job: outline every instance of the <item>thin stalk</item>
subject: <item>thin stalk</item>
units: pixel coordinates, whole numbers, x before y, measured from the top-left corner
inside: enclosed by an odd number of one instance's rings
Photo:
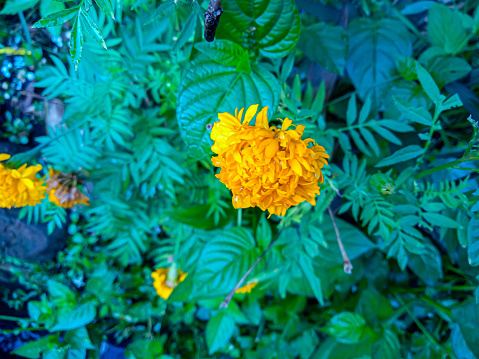
[[[23,320],[31,320],[28,318],[22,318],[11,316],[0,315],[0,320],[11,321],[17,322]]]
[[[427,152],[432,142],[432,137],[434,133],[436,130],[436,124],[439,118],[440,113],[439,111],[439,107],[437,104],[436,106],[432,120],[432,124],[429,132],[427,141],[425,145],[424,150],[421,156],[416,164],[416,170],[418,169],[423,162]]]
[[[423,171],[416,175],[417,180],[418,179],[439,171],[450,168],[450,167],[454,167],[462,163],[468,162],[471,161],[479,160],[479,156],[478,156],[474,154],[473,156],[466,156],[459,159],[430,169],[425,171]],[[460,169],[465,169],[463,168],[457,168]]]
[[[328,207],[328,211],[332,221],[335,231],[337,240],[341,253],[343,259],[344,271],[345,273],[350,274],[351,274],[353,267],[341,240],[339,231],[334,218],[334,215],[329,205]]]
[[[30,52],[33,54],[32,42],[29,30],[28,25],[24,16],[23,12],[19,12],[18,15],[23,28]]]
[[[240,208],[239,210],[238,208],[237,217],[237,227],[241,227],[242,225],[242,208]]]

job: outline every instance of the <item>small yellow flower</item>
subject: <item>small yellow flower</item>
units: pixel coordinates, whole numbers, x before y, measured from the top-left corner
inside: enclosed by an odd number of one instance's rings
[[[250,293],[253,288],[257,286],[258,282],[251,282],[242,287],[235,291],[237,292],[234,293]]]
[[[263,211],[267,210],[272,214],[284,216],[287,209],[304,201],[315,205],[315,194],[320,195],[320,189],[318,183],[323,183],[324,179],[321,169],[328,164],[326,159],[330,157],[325,152],[324,147],[316,145],[314,139],[301,139],[305,126],[299,125],[291,130],[292,122],[289,118],[284,119],[281,128],[269,127],[266,107],[256,114],[258,105],[253,105],[248,108],[241,123],[244,109],[236,110],[235,115],[224,113],[218,114],[219,121],[214,124],[211,134],[214,144],[211,150],[218,155],[212,158],[213,165],[221,168],[221,172],[215,176],[233,192],[232,200],[234,208],[260,207]],[[256,115],[256,122],[254,126],[248,124]]]
[[[187,277],[187,273],[182,272],[179,268],[177,271],[177,275],[176,280],[168,280],[168,274],[169,268],[160,268],[153,272],[152,273],[152,277],[154,281],[153,285],[156,290],[158,295],[166,300],[171,294],[174,288]]]
[[[34,206],[39,203],[45,196],[46,189],[44,180],[36,177],[37,173],[42,169],[42,165],[30,166],[24,165],[16,169],[6,167],[1,162],[10,159],[11,156],[7,154],[0,154],[0,203],[0,207],[5,208],[30,206]]]
[[[49,199],[51,202],[60,207],[67,208],[71,208],[76,205],[80,204],[89,205],[89,199],[84,193],[77,188],[77,181],[76,175],[72,173],[68,174],[63,174],[62,172],[51,169],[49,171],[49,178],[47,179]]]

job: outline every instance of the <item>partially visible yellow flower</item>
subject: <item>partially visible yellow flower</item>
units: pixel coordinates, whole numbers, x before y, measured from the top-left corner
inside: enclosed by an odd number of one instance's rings
[[[250,293],[253,288],[257,286],[258,282],[251,282],[242,287],[235,291],[237,292],[234,293]]]
[[[82,191],[77,188],[77,181],[76,175],[72,173],[68,174],[63,174],[62,172],[51,169],[49,171],[49,178],[47,179],[49,199],[51,202],[60,207],[67,208],[71,208],[76,205],[79,204],[89,205],[89,199]]]
[[[45,196],[46,189],[44,180],[36,177],[37,173],[42,169],[42,165],[28,166],[25,164],[19,168],[15,169],[5,167],[1,162],[9,159],[11,156],[7,154],[0,154],[0,207],[5,208],[30,206],[34,206],[39,203]]]
[[[171,294],[174,288],[187,277],[187,273],[182,272],[180,269],[177,269],[177,273],[176,280],[168,280],[168,274],[169,268],[160,268],[153,272],[152,273],[152,277],[154,281],[153,285],[156,290],[158,295],[166,300]]]
[[[292,122],[289,118],[283,119],[282,128],[270,127],[268,122],[267,113],[268,107],[264,108],[256,115],[258,105],[253,105],[248,108],[241,123],[244,109],[235,111],[235,116],[228,113],[218,113],[219,121],[214,124],[211,134],[214,144],[211,150],[218,155],[212,158],[213,165],[221,168],[221,172],[215,176],[233,192],[233,207],[238,208],[257,207],[283,217],[287,209],[304,201],[315,205],[315,196],[320,194],[320,189],[318,183],[323,183],[324,179],[321,169],[328,164],[326,159],[330,157],[325,152],[324,147],[316,145],[314,139],[301,139],[305,126],[299,125],[291,130]],[[256,114],[255,126],[248,125]]]
[[[5,54],[10,56],[13,55],[23,56],[27,54],[30,55],[32,51],[28,51],[23,48],[18,49],[14,49],[10,47],[0,48],[0,54]]]

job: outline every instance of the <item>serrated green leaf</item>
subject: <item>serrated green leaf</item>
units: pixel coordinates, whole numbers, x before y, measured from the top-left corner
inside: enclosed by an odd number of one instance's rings
[[[239,45],[229,40],[216,40],[213,42],[200,42],[195,44],[195,48],[202,53],[207,56],[212,60],[222,65],[236,67],[238,71],[238,65],[241,65],[241,69],[249,73],[251,70],[248,53]]]
[[[432,126],[432,117],[430,113],[426,109],[421,107],[419,108],[412,108],[404,99],[394,96],[393,100],[396,106],[406,118],[412,121],[428,126]]]
[[[345,67],[348,50],[348,35],[345,29],[340,26],[334,26],[323,23],[316,23],[302,30],[300,39],[298,46],[309,59],[318,63],[327,70],[336,74],[342,75]]]
[[[246,42],[250,43],[252,47],[262,55],[269,58],[278,58],[287,56],[295,47],[298,41],[300,34],[300,19],[297,7],[292,0],[258,0],[252,5],[249,0],[234,0],[223,2],[222,6],[224,10],[216,33],[217,39],[229,39],[241,45]]]
[[[459,223],[458,223],[454,220],[449,218],[449,217],[436,213],[427,212],[422,214],[422,215],[430,224],[434,226],[438,226],[448,228],[457,228],[459,227]]]
[[[25,10],[29,9],[35,6],[39,1],[40,0],[7,0],[4,7],[3,8],[0,12],[0,15],[13,15]]]
[[[32,27],[34,28],[38,28],[51,27],[61,25],[70,20],[76,15],[79,9],[79,5],[71,8],[47,15],[46,17],[36,22]]]
[[[397,151],[392,155],[383,159],[379,163],[374,166],[377,167],[381,167],[390,166],[395,164],[413,159],[419,157],[424,151],[424,149],[416,145],[411,145]]]
[[[110,17],[115,20],[111,0],[95,0],[96,3],[103,12]]]
[[[235,328],[235,323],[233,318],[226,308],[221,310],[212,318],[211,318],[206,327],[206,341],[208,345],[210,355],[215,353],[227,344],[232,336],[234,332]]]
[[[37,359],[41,358],[41,354],[51,349],[56,345],[58,345],[58,335],[49,335],[39,339],[35,341],[31,341],[23,345],[19,348],[11,352],[11,354],[31,359]]]
[[[81,19],[83,24],[83,28],[86,28],[94,39],[106,50],[107,50],[107,46],[106,45],[103,37],[100,30],[93,20],[86,11],[82,11],[80,14]]]
[[[70,53],[72,61],[77,70],[80,62],[83,46],[83,34],[81,24],[80,15],[82,11],[80,8],[78,14],[76,17],[72,27],[70,42]]]
[[[269,106],[268,116],[271,116],[278,103],[280,95],[280,89],[277,79],[262,65],[254,66],[251,73],[237,72],[235,68],[223,66],[212,62],[207,57],[202,55],[190,63],[183,76],[179,91],[177,116],[182,136],[186,143],[190,154],[197,158],[210,152],[209,148],[212,144],[210,133],[206,128],[207,124],[216,122],[218,118],[218,113],[225,112],[234,113],[236,108],[248,107],[254,104],[259,104],[259,108]]]

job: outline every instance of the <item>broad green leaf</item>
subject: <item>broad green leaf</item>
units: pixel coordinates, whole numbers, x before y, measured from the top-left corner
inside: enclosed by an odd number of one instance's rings
[[[444,57],[437,57],[432,61],[431,61],[428,67],[429,70],[436,83],[441,87],[446,84],[453,82],[462,78],[466,76],[471,72],[472,68],[467,61],[461,58],[457,57]]]
[[[308,58],[324,67],[325,69],[338,75],[342,75],[345,67],[348,50],[348,35],[345,29],[340,26],[334,26],[323,23],[316,23],[302,30],[300,40],[298,46]]]
[[[455,323],[450,326],[451,330],[451,345],[454,352],[458,358],[465,359],[477,359],[469,348],[461,332],[461,330],[458,324]]]
[[[66,332],[64,339],[66,343],[70,345],[74,349],[93,349],[95,348],[91,342],[87,329],[84,327],[76,329]]]
[[[232,67],[223,66],[212,62],[206,56],[202,55],[190,63],[183,76],[179,91],[177,116],[182,136],[188,147],[189,153],[197,159],[209,153],[212,142],[210,138],[210,133],[206,128],[207,124],[212,124],[218,120],[218,113],[224,112],[235,113],[236,108],[247,108],[252,105],[259,104],[259,108],[269,106],[268,113],[270,117],[278,104],[280,93],[280,89],[277,79],[262,65],[253,66],[250,74],[238,72]]]
[[[31,341],[25,344],[19,348],[13,351],[11,354],[18,355],[25,358],[36,359],[41,358],[41,354],[51,349],[58,344],[59,335],[49,335],[39,339],[35,341]]]
[[[442,280],[443,276],[442,262],[441,255],[434,245],[427,243],[425,247],[420,255],[412,253],[409,254],[408,267],[422,280],[429,285],[433,285],[439,281]],[[450,219],[446,217],[448,220]]]
[[[361,292],[359,301],[358,302],[355,311],[359,314],[366,320],[369,325],[373,326],[377,325],[379,321],[384,320],[390,317],[393,312],[393,308],[388,299],[384,296],[379,293],[374,287],[370,285],[369,287]],[[375,273],[369,274],[374,275]]]
[[[347,344],[354,344],[358,343],[366,337],[368,330],[366,322],[362,316],[356,313],[348,312],[343,312],[336,315],[331,319],[326,328],[327,333],[333,337],[339,342]]]
[[[458,11],[447,7],[441,4],[436,4],[429,9],[428,18],[428,35],[432,44],[441,47],[449,54],[455,54],[462,50],[467,44],[469,38],[468,33],[464,27],[462,19]]]
[[[140,359],[154,359],[161,358],[163,353],[163,341],[160,339],[137,339],[128,345],[126,354],[128,358],[132,358],[132,357]]]
[[[459,325],[462,335],[468,347],[473,353],[477,357],[479,357],[479,332],[477,329],[479,326],[479,305],[472,300],[469,300],[464,302],[459,306],[452,310],[452,312],[456,320]]]
[[[449,228],[457,228],[459,227],[459,223],[458,223],[454,220],[446,216],[437,213],[425,212],[427,213],[422,213],[422,215],[431,225]]]
[[[384,98],[390,88],[390,83],[394,77],[395,64],[395,60],[398,55],[412,55],[412,36],[407,29],[399,20],[389,19],[376,20],[372,19],[361,18],[352,21],[348,27],[349,41],[349,52],[346,66],[347,72],[357,91],[362,100],[364,100],[371,95],[372,107],[376,108],[384,102]]]
[[[75,329],[83,327],[88,324],[92,322],[96,317],[96,306],[94,302],[88,302],[77,307],[70,313],[66,313],[64,312],[60,313],[57,319],[57,324],[50,328],[50,331],[62,331]]]
[[[106,50],[107,50],[107,46],[106,45],[103,37],[100,30],[93,20],[86,11],[81,11],[80,15],[82,22],[83,27],[87,29],[93,38],[94,39]]]
[[[322,294],[321,283],[320,278],[315,274],[315,270],[312,262],[309,256],[302,254],[299,258],[298,263],[301,268],[303,272],[305,277],[309,283],[314,294],[319,303],[322,305],[324,304],[323,293]]]
[[[51,297],[56,299],[59,298],[64,298],[66,301],[75,300],[75,296],[72,290],[66,286],[61,283],[57,282],[53,280],[49,280],[47,283],[47,288],[49,293]]]
[[[40,0],[7,0],[4,7],[3,8],[0,12],[0,15],[13,15],[23,11],[34,7],[39,1]]]
[[[428,126],[432,126],[432,117],[430,113],[426,109],[422,107],[416,108],[411,107],[404,99],[394,96],[393,99],[396,106],[406,118],[412,121]]]
[[[375,167],[384,167],[389,166],[406,161],[419,157],[424,151],[424,149],[416,145],[410,145],[397,151],[392,155],[385,158],[375,165]]]
[[[332,338],[328,338],[322,342],[319,348],[311,359],[364,359],[371,358],[372,351],[371,348],[372,343],[370,338],[366,337],[363,341],[355,344],[347,344],[339,342]]]
[[[80,6],[77,6],[48,15],[46,17],[36,22],[32,27],[34,28],[38,28],[51,27],[61,25],[70,20],[78,13],[79,7]]]
[[[216,40],[210,43],[206,42],[200,42],[195,44],[195,48],[202,53],[207,56],[212,60],[222,65],[236,67],[238,72],[238,65],[246,72],[251,72],[249,57],[247,52],[240,45],[228,40]]]
[[[111,0],[95,0],[96,3],[103,12],[110,17],[115,20],[114,14],[113,12]]]
[[[80,62],[83,46],[83,35],[80,16],[83,10],[79,9],[78,15],[76,17],[72,27],[70,42],[70,53],[72,61],[77,70]]]
[[[350,126],[356,121],[357,115],[357,111],[356,96],[353,94],[350,98],[350,99],[348,103],[347,114],[346,119],[347,117],[347,122],[348,126]]]
[[[234,332],[235,328],[235,323],[233,318],[227,309],[221,309],[214,317],[210,319],[206,327],[206,340],[209,350],[209,354],[212,355],[223,347],[228,343]]]
[[[298,41],[300,34],[300,19],[298,10],[293,0],[258,0],[252,3],[248,0],[232,0],[221,3],[224,10],[216,33],[217,39],[229,39],[241,45],[248,43],[255,51],[264,56],[270,58],[278,58],[287,56],[295,47]]]
[[[397,335],[390,329],[385,329],[382,333],[381,338],[377,342],[373,343],[372,350],[373,356],[372,354],[372,359],[396,359],[400,357],[400,344]]]
[[[205,292],[216,293],[228,293],[236,284],[242,276],[260,255],[260,250],[256,246],[254,239],[249,231],[243,228],[233,228],[218,235],[209,241],[202,250],[200,258],[197,264],[195,279],[195,288],[204,288]],[[261,270],[263,263],[259,263],[249,278],[254,277],[254,273]]]
[[[441,96],[440,91],[437,85],[431,75],[418,63],[416,63],[416,68],[419,81],[425,92],[428,96],[435,104],[439,104],[441,100]]]

